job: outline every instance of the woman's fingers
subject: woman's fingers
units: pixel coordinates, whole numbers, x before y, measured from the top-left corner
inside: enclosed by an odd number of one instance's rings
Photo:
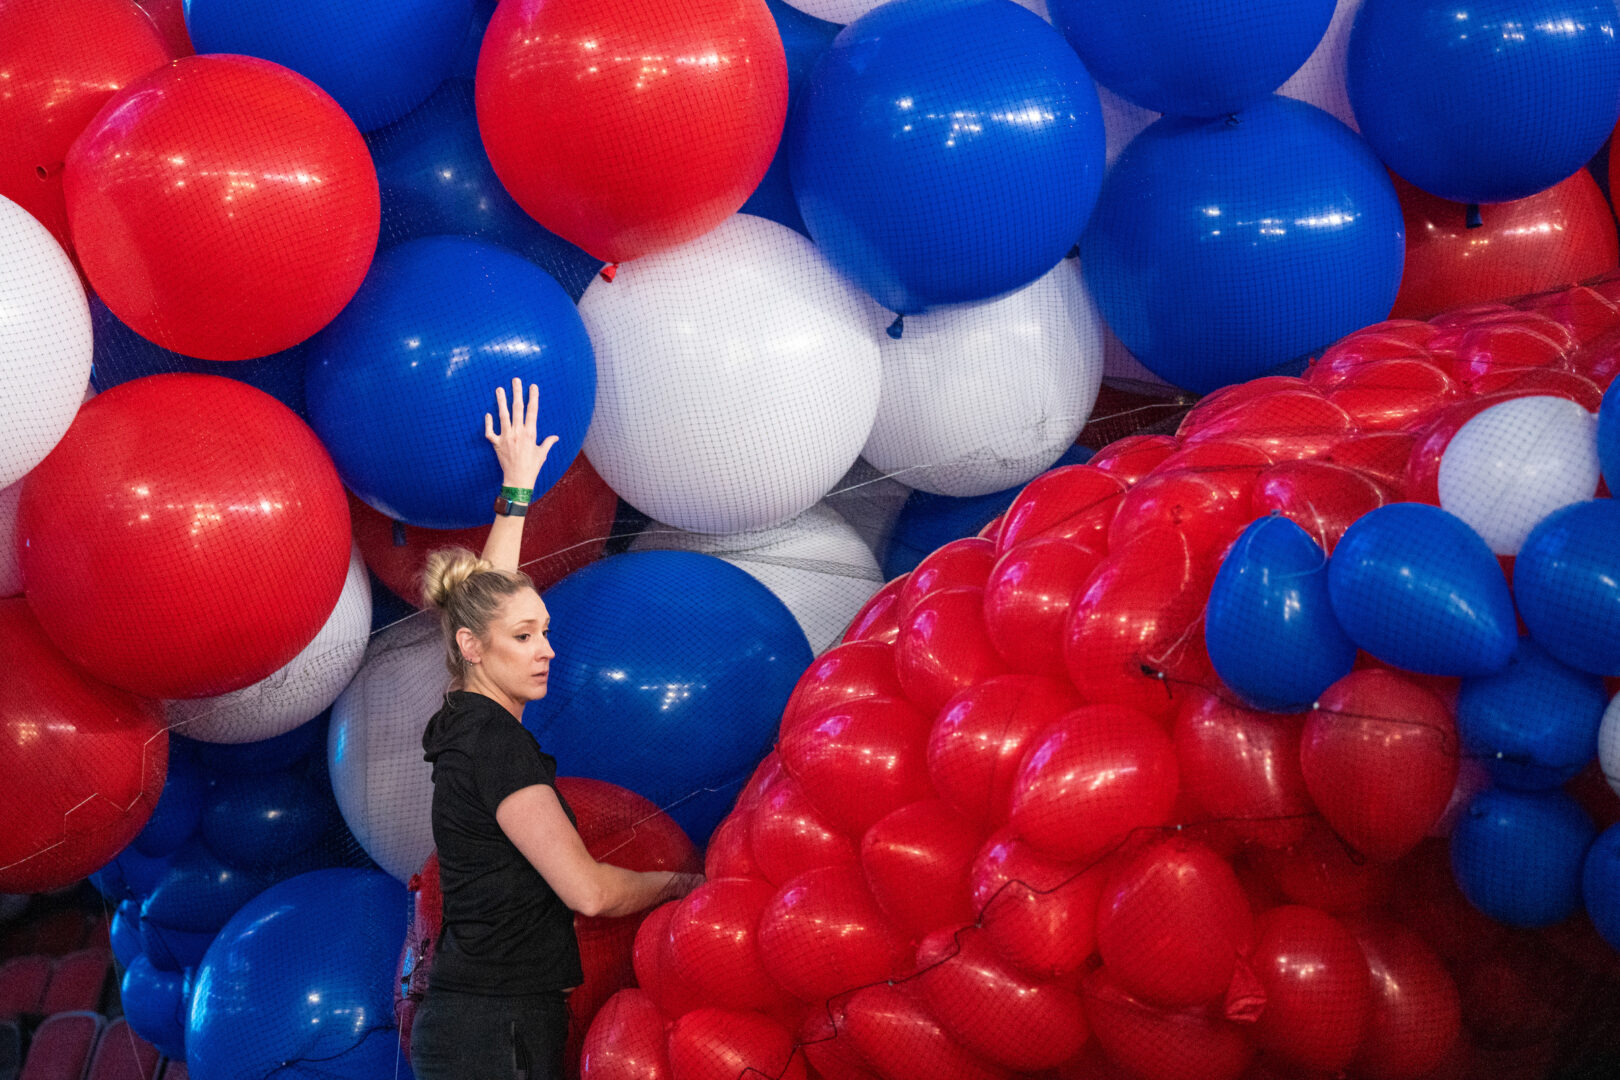
[[[525,421],[525,428],[531,432],[537,432],[537,426],[539,395],[538,384],[530,384]]]
[[[498,443],[498,438],[495,432],[493,424],[493,417],[488,413],[485,414],[485,438],[493,444]]]
[[[504,388],[498,387],[496,391],[500,424],[500,434],[504,436],[511,426],[511,418]]]

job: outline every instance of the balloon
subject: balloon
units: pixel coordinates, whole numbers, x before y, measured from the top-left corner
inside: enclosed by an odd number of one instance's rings
[[[835,997],[823,1008],[807,1009],[797,1031],[796,1042],[802,1048],[807,1064],[821,1080],[878,1080],[869,1063],[854,1042],[849,1030],[846,1005],[847,999]]]
[[[772,527],[804,511],[828,493],[855,460],[877,413],[880,381],[878,334],[870,306],[852,286],[837,277],[813,245],[790,229],[742,214],[690,245],[623,267],[613,282],[598,281],[587,290],[579,308],[597,354],[598,397],[584,451],[605,480],[630,503],[659,522],[691,531],[725,533]]]
[[[1108,1057],[1143,1080],[1183,1080],[1194,1075],[1202,1080],[1238,1080],[1255,1054],[1241,1026],[1225,1019],[1207,1007],[1178,1010],[1161,1009],[1138,1000],[1121,987],[1107,966],[1088,973],[1081,985],[1088,1019],[1098,1040]]]
[[[895,649],[896,672],[909,700],[930,713],[942,707],[954,694],[1007,671],[989,638],[983,620],[983,592],[978,588],[956,587],[934,590],[902,617]]]
[[[1007,1074],[971,1054],[952,1038],[922,999],[921,992],[912,981],[897,984],[879,983],[859,989],[844,1005],[845,1029],[861,1057],[869,1063],[877,1077],[899,1077],[912,1075],[923,1062],[932,1080],[1000,1080]]]
[[[1299,843],[1287,849],[1254,848],[1248,853],[1253,865],[1286,901],[1324,910],[1334,914],[1345,914],[1380,906],[1388,900],[1394,885],[1393,867],[1389,863],[1369,861],[1351,848],[1336,832],[1322,824],[1316,824]]]
[[[1585,861],[1583,871],[1583,891],[1586,909],[1599,933],[1612,948],[1620,949],[1620,826],[1612,826],[1603,832],[1591,846]]]
[[[604,8],[591,4],[528,1],[498,9],[485,34],[476,77],[478,123],[493,168],[512,197],[544,227],[606,262],[615,263],[671,248],[709,232],[741,207],[767,170],[783,130],[788,96],[787,64],[769,8],[760,0],[705,0],[701,5]],[[543,112],[534,111],[535,100],[549,103]]]
[[[1348,42],[1355,16],[1363,0],[1338,0],[1326,31],[1307,60],[1279,88],[1278,93],[1309,103],[1329,113],[1353,130],[1358,130],[1345,85]]]
[[[1162,118],[1134,140],[1108,175],[1080,249],[1086,280],[1112,330],[1147,369],[1177,386],[1200,393],[1260,375],[1319,350],[1337,338],[1389,314],[1400,280],[1404,242],[1399,205],[1384,168],[1357,137],[1319,110],[1290,99],[1270,97],[1245,110],[1236,120]]]
[[[926,752],[930,780],[946,802],[975,821],[1004,822],[1023,755],[1036,737],[1081,703],[1071,686],[1054,679],[1025,675],[1000,675],[972,686],[951,698],[938,714],[929,733]]]
[[[1251,496],[1250,513],[1257,515],[1278,513],[1300,526],[1319,547],[1330,555],[1348,527],[1365,514],[1390,501],[1387,489],[1374,478],[1350,468],[1320,460],[1282,461],[1263,470],[1255,480]]]
[[[802,785],[805,795],[832,825],[856,837],[889,813],[931,794],[923,756],[931,720],[904,700],[875,698],[855,700],[823,710],[781,737],[778,747],[785,769]]]
[[[1191,804],[1243,840],[1274,848],[1293,845],[1304,837],[1314,810],[1300,765],[1301,718],[1250,711],[1211,693],[1195,692],[1179,710],[1173,731],[1181,790]]]
[[[581,1080],[671,1080],[666,1044],[665,1022],[652,998],[640,989],[631,988],[616,992],[598,1012],[583,1043],[580,1065]]]
[[[1520,613],[1534,638],[1557,659],[1582,671],[1609,676],[1620,675],[1620,567],[1615,552],[1615,529],[1620,526],[1620,504],[1611,499],[1599,499],[1570,505],[1544,518],[1529,535],[1514,565],[1514,587]]]
[[[980,496],[1022,485],[1051,466],[1074,441],[1092,411],[1102,378],[1102,323],[1074,262],[1066,259],[1032,284],[995,302],[917,316],[909,321],[901,338],[881,340],[883,382],[877,418],[861,455],[874,466],[918,490],[954,497]]]
[[[246,56],[187,56],[130,84],[107,104],[71,147],[62,178],[78,256],[94,289],[118,318],[147,339],[181,354],[208,360],[241,360],[277,352],[305,340],[331,320],[358,290],[375,248],[379,217],[377,183],[363,141],[345,113],[316,86],[285,68]]]
[[[939,548],[922,561],[909,575],[899,598],[899,617],[903,621],[909,618],[920,602],[941,590],[952,588],[982,589],[995,562],[995,544],[981,537],[970,537],[953,541]]]
[[[876,697],[898,698],[903,695],[893,669],[893,650],[889,645],[874,641],[862,641],[839,645],[821,654],[801,676],[783,712],[780,730],[784,734],[793,729],[800,720],[808,719],[826,708],[863,698]]]
[[[154,1046],[166,1056],[184,1061],[185,1056],[185,1036],[190,984],[190,975],[158,969],[143,953],[136,953],[124,967],[119,987],[120,1001],[130,1030]]]
[[[1456,984],[1427,945],[1411,931],[1384,920],[1362,919],[1350,925],[1368,965],[1371,1000],[1364,1035],[1351,1065],[1356,1074],[1372,1080],[1416,1080],[1440,1062],[1457,1040],[1462,1026]]]
[[[1106,549],[1110,528],[1127,488],[1127,481],[1095,464],[1058,468],[1038,477],[1023,489],[1008,508],[1002,530],[997,542],[999,552],[1007,552],[1019,543],[1038,538],[1061,538],[1102,551]]]
[[[408,1068],[398,1064],[397,1032],[391,1016],[391,974],[404,937],[406,898],[399,884],[375,870],[323,870],[292,878],[268,889],[242,909],[222,929],[197,972],[186,1033],[187,1065],[200,1078],[247,1080],[307,1059],[326,1076],[347,1078],[409,1076]],[[279,1007],[266,1013],[264,1002],[280,1002]]]
[[[1346,531],[1328,567],[1328,585],[1334,613],[1352,642],[1381,660],[1423,674],[1467,676],[1491,674],[1505,667],[1517,643],[1516,627],[1511,598],[1500,567],[1484,541],[1462,519],[1435,507],[1410,502],[1385,506],[1368,513]]]
[[[1076,973],[1095,951],[1098,904],[1108,872],[1108,863],[1089,867],[1048,858],[1004,828],[991,837],[977,853],[969,874],[972,902],[988,939],[1002,959],[1040,979],[1056,979]]]
[[[136,4],[146,13],[166,43],[173,57],[192,55],[195,51],[186,28],[183,0],[136,0]]]
[[[223,0],[185,0],[185,26],[198,53],[231,53],[264,58],[296,71],[329,93],[362,130],[371,130],[397,119],[419,105],[449,73],[472,17],[472,0],[409,0],[403,4],[386,0],[351,0],[342,4],[294,3],[246,7]]]
[[[1081,63],[1055,30],[1034,14],[992,0],[930,0],[871,11],[842,32],[818,62],[786,133],[793,191],[810,234],[832,263],[886,308],[904,314],[1005,295],[1048,273],[1072,247],[1092,211],[1103,170],[1104,132],[1095,88]]]
[[[1426,357],[1410,356],[1370,361],[1356,365],[1356,369],[1334,377],[1328,400],[1344,409],[1363,432],[1392,431],[1412,428],[1430,419],[1438,410],[1463,396],[1456,380]]]
[[[104,865],[142,831],[160,798],[167,764],[168,738],[153,704],[97,682],[71,665],[49,642],[23,599],[0,599],[0,650],[7,658],[8,677],[0,682],[0,741],[5,746],[1,805],[7,825],[0,838],[0,891],[30,893],[62,888]]]
[[[869,641],[892,646],[898,637],[899,599],[907,584],[908,574],[903,573],[884,586],[872,597],[851,622],[842,639],[842,643]]]
[[[975,914],[968,897],[967,872],[983,838],[980,828],[938,799],[923,799],[888,814],[870,827],[861,839],[860,860],[866,885],[895,928],[913,939],[946,927],[954,928],[974,921]]]
[[[1511,926],[1534,927],[1552,926],[1574,914],[1580,908],[1582,863],[1597,832],[1589,816],[1564,792],[1520,792],[1497,788],[1482,793],[1471,802],[1451,836],[1451,859],[1457,882],[1470,903],[1490,917]]]
[[[761,875],[775,885],[782,885],[805,871],[826,866],[856,863],[858,850],[847,834],[829,821],[810,800],[801,784],[791,776],[784,776],[769,789],[748,822],[748,850]]]
[[[815,12],[807,13],[798,6],[791,6],[781,0],[765,0],[784,48],[788,82],[787,110],[789,115],[801,97],[816,63],[829,46],[841,27],[852,19]],[[763,217],[808,235],[794,199],[789,174],[787,155],[779,144],[766,173],[742,207],[741,212]]]
[[[1365,0],[1350,39],[1347,74],[1349,94],[1360,129],[1380,158],[1395,172],[1426,192],[1461,203],[1495,203],[1527,198],[1571,176],[1596,154],[1614,125],[1620,94],[1620,41],[1616,40],[1617,13],[1596,0],[1533,0],[1529,3],[1475,0],[1459,5],[1449,0]],[[1544,118],[1558,116],[1557,133],[1542,133]]]
[[[799,999],[819,1006],[833,995],[894,976],[909,959],[909,949],[878,908],[864,884],[859,868],[846,865],[809,870],[780,887],[760,917],[758,928],[759,955],[771,977]]]
[[[1415,460],[1414,449],[1418,442],[1414,435],[1402,432],[1378,432],[1373,434],[1353,436],[1337,443],[1321,458],[1323,462],[1351,469],[1383,486],[1392,495],[1387,501],[1396,501],[1407,496],[1406,483],[1409,460]],[[1433,490],[1439,458],[1436,450],[1428,476],[1431,493],[1424,501],[1438,504],[1438,494]],[[1447,440],[1455,431],[1446,433]]]
[[[8,254],[0,271],[0,421],[9,433],[0,451],[0,486],[11,486],[41,462],[65,434],[84,398],[92,356],[90,319],[83,290],[71,261],[49,232],[21,206],[0,195],[0,244]],[[9,9],[0,15],[0,30],[4,29]]]
[[[1603,474],[1612,491],[1620,487],[1620,391],[1616,391],[1612,384],[1605,393],[1600,407],[1598,425],[1598,448]]]
[[[1506,669],[1494,675],[1463,680],[1456,708],[1457,729],[1466,752],[1482,760],[1493,779],[1501,786],[1524,790],[1546,790],[1560,786],[1580,772],[1596,753],[1598,732],[1609,697],[1600,678],[1565,667],[1531,638],[1521,638],[1516,654]]]
[[[1599,763],[1602,773],[1616,794],[1620,796],[1620,703],[1619,693],[1609,703],[1600,726],[1598,742]]]
[[[1299,526],[1281,516],[1267,516],[1247,527],[1223,562],[1212,587],[1205,618],[1205,635],[1210,658],[1222,680],[1253,708],[1274,712],[1300,712],[1308,709],[1331,684],[1351,672],[1357,649],[1336,622],[1328,592],[1328,562],[1320,546]]]
[[[1599,186],[1588,171],[1581,169],[1541,193],[1481,211],[1478,226],[1468,227],[1468,206],[1432,196],[1397,177],[1395,184],[1402,206],[1408,240],[1401,288],[1392,315],[1404,318],[1427,318],[1463,304],[1508,299],[1596,277],[1620,264],[1620,247],[1613,218]]]
[[[555,622],[550,638],[554,651],[548,696],[526,706],[525,724],[566,773],[618,783],[664,807],[696,843],[703,844],[766,749],[793,685],[811,659],[808,644],[790,612],[750,575],[709,555],[672,551],[627,553],[589,565],[547,591],[544,598]]]
[[[139,77],[168,63],[171,57],[163,38],[142,10],[128,0],[14,0],[0,14],[0,39],[8,43],[0,65],[7,89],[0,113],[0,198],[13,201],[46,228],[62,247],[72,248],[62,190],[62,164],[70,145],[111,96]],[[22,274],[17,280],[24,283],[39,280],[34,274]],[[8,252],[15,251],[13,238],[2,241]],[[22,270],[8,261],[7,270]]]
[[[109,945],[115,962],[121,967],[127,968],[136,957],[141,955],[141,944],[137,925],[139,904],[132,900],[121,900],[117,905],[109,922]],[[8,915],[8,921],[15,916]]]
[[[208,779],[198,764],[187,740],[171,737],[166,772],[161,793],[145,824],[131,842],[131,847],[140,854],[157,858],[166,857],[178,848],[197,831],[203,810]]]
[[[99,395],[84,408],[53,455],[29,476],[19,506],[18,533],[21,565],[31,605],[47,634],[68,657],[92,675],[147,697],[184,698],[219,695],[257,682],[292,660],[319,633],[341,595],[351,548],[342,488],[321,444],[291,412],[266,394],[230,379],[184,374],[143,378]],[[230,438],[221,438],[218,424],[229,424]]]
[[[740,1010],[767,1009],[784,1000],[784,993],[766,973],[757,953],[757,929],[760,916],[776,891],[773,886],[762,881],[723,879],[704,883],[678,903],[668,923],[668,946],[673,975],[704,1001],[720,1007]]]
[[[1018,544],[999,559],[984,589],[984,618],[987,634],[1003,661],[1015,669],[1031,673],[1062,677],[1066,672],[1063,656],[1063,631],[1074,601],[1103,558],[1093,549],[1056,537],[1041,537]]]
[[[1241,18],[1210,10],[1204,0],[1161,0],[1128,8],[1095,0],[1048,0],[1054,20],[1098,82],[1143,108],[1179,116],[1222,116],[1244,109],[1276,90],[1310,56],[1327,29],[1334,13],[1334,0],[1276,0],[1244,6]]]
[[[1367,962],[1355,937],[1329,915],[1311,908],[1290,905],[1274,908],[1257,917],[1250,963],[1265,990],[1265,1007],[1256,1025],[1256,1041],[1262,1048],[1295,1065],[1337,1073],[1345,1067],[1358,1049],[1371,1002]]]
[[[290,768],[318,751],[324,754],[330,716],[328,712],[303,725],[270,739],[256,742],[228,744],[193,741],[176,732],[174,744],[188,750],[200,769],[221,776],[253,775]]]
[[[200,837],[194,837],[167,859],[167,868],[140,906],[143,930],[153,926],[190,933],[215,933],[249,901],[267,887],[269,880],[265,875],[227,863],[207,847]]]
[[[15,541],[15,527],[22,486],[20,482],[0,489],[0,598],[22,595],[23,588]]]

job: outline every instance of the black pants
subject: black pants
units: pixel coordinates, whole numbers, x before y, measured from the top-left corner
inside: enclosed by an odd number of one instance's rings
[[[416,1014],[411,1033],[411,1065],[417,1080],[562,1080],[565,1046],[569,1021],[566,995],[561,992],[521,997],[489,997],[430,989]]]

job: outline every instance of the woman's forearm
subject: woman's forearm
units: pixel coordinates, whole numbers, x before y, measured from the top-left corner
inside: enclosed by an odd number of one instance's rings
[[[701,876],[667,871],[636,872],[607,864],[598,864],[605,878],[601,904],[595,914],[605,917],[618,917],[637,913],[658,905],[666,901],[682,897],[702,880]]]
[[[521,516],[496,515],[480,557],[490,562],[497,569],[510,572],[519,570],[522,535],[526,518]]]

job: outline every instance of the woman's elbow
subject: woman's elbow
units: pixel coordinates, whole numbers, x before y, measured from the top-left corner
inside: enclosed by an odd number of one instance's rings
[[[577,915],[590,918],[601,917],[609,908],[609,900],[600,889],[590,889],[583,891],[576,896],[565,898],[565,905]]]

